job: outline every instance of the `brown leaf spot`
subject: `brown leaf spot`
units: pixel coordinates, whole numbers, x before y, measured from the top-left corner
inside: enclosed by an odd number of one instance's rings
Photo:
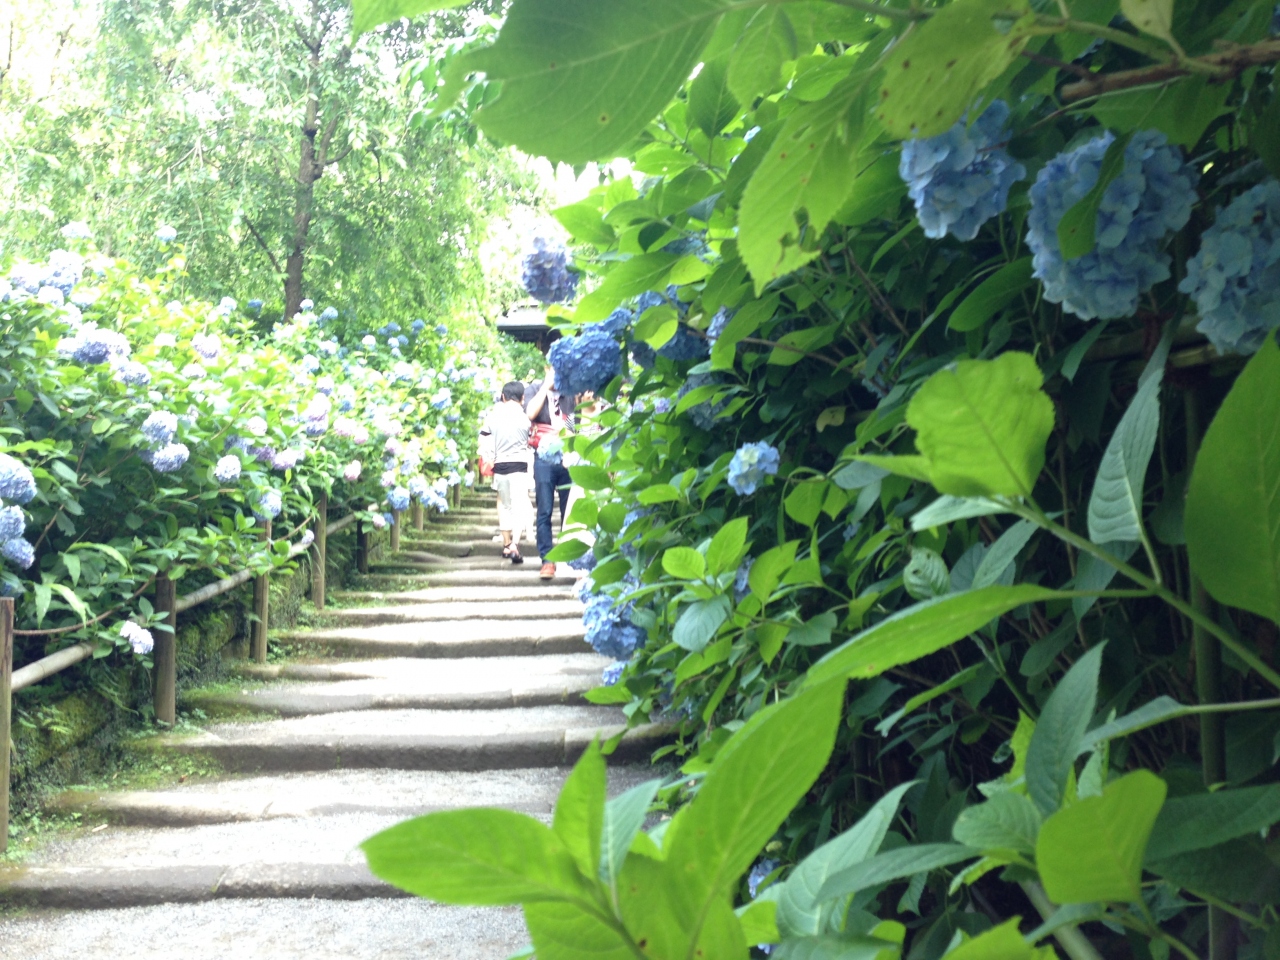
[[[958,59],[951,59],[946,65],[946,69],[948,70],[952,69],[958,62]]]
[[[902,61],[902,69],[905,70],[910,68],[911,62],[909,59]]]
[[[608,114],[601,114],[599,119],[602,124],[607,123],[611,120]]]
[[[549,69],[555,70],[557,66],[555,62],[550,62],[549,65]]]
[[[788,154],[784,151],[779,154],[779,159],[782,160],[786,160],[788,156]]]

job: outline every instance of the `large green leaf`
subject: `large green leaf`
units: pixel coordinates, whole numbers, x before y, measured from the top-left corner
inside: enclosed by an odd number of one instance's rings
[[[818,898],[818,892],[832,874],[861,862],[878,851],[895,816],[902,797],[916,783],[912,781],[900,785],[887,793],[851,828],[812,852],[799,864],[779,887],[775,895],[777,906],[776,921],[780,932],[786,937],[815,936],[824,931],[826,916],[831,910],[830,904],[825,908]]]
[[[1007,790],[996,793],[987,802],[962,810],[953,826],[953,836],[957,842],[983,851],[1006,850],[1033,856],[1042,818],[1034,804],[1023,794]]]
[[[782,63],[796,58],[798,51],[796,32],[783,4],[767,4],[752,12],[745,26],[740,32],[732,49],[727,75],[729,85],[738,102],[750,105],[757,96],[773,92],[778,83]]]
[[[1185,517],[1187,549],[1193,569],[1211,595],[1219,601],[1280,622],[1280,348],[1270,336],[1240,374],[1205,435],[1194,466],[1188,490]]]
[[[1063,597],[1057,591],[1032,585],[1000,586],[996,585],[921,602],[904,610],[863,631],[829,653],[810,668],[806,676],[806,684],[822,683],[833,677],[868,678],[941,649],[963,638],[996,618],[1021,605]]]
[[[634,960],[634,953],[620,933],[593,915],[572,904],[551,902],[524,904],[525,920],[538,960],[580,960],[584,955],[594,960]]]
[[[714,137],[736,117],[739,111],[739,103],[730,90],[727,81],[727,66],[723,58],[704,63],[703,68],[690,86],[688,97],[688,119],[710,137]]]
[[[1088,524],[1090,539],[1099,544],[1120,541],[1140,541],[1143,536],[1141,519],[1145,476],[1154,447],[1159,425],[1159,392],[1162,377],[1159,370],[1143,382],[1112,436],[1101,461],[1088,507]]]
[[[658,0],[600,3],[596,0],[516,0],[494,44],[472,57],[472,68],[485,71],[490,80],[502,81],[500,96],[477,111],[476,121],[488,134],[532,154],[572,163],[615,157],[670,101],[688,78],[726,5],[725,0]]]
[[[1036,947],[1020,933],[1018,917],[971,938],[965,938],[953,949],[944,955],[944,960],[1056,960],[1057,955],[1052,947]]]
[[[693,802],[687,808],[671,842],[668,864],[683,889],[682,896],[696,917],[714,899],[726,898],[735,883],[827,764],[840,717],[845,681],[841,678],[760,710],[722,747]]]
[[[897,473],[927,478],[940,492],[962,497],[1029,496],[1045,461],[1045,445],[1054,425],[1054,406],[1042,389],[1043,375],[1030,354],[1010,351],[993,360],[964,360],[931,376],[913,397],[907,411],[907,423],[917,431],[916,444],[920,457],[872,457],[862,458]]]
[[[1280,785],[1270,785],[1173,798],[1165,803],[1156,822],[1146,849],[1146,860],[1151,862],[1218,845],[1236,838],[1258,833],[1280,820]]]
[[[1149,771],[1139,770],[1110,783],[1100,796],[1082,799],[1050,816],[1042,825],[1036,848],[1036,863],[1046,892],[1054,903],[1064,904],[1103,901],[1140,902],[1142,864],[1147,841],[1165,798],[1166,784]]]
[[[731,608],[728,598],[723,595],[704,600],[696,600],[683,608],[672,631],[672,641],[684,649],[695,653],[704,649],[731,613]]]
[[[605,763],[597,742],[593,741],[578,760],[561,790],[554,809],[553,830],[564,846],[573,856],[584,876],[592,877],[596,874],[601,857],[601,843],[606,793],[606,776]]]
[[[900,139],[935,136],[947,130],[974,104],[983,88],[998,77],[1019,56],[1028,39],[1035,20],[1026,0],[954,0],[908,33],[889,54],[877,114],[888,133]]]
[[[407,820],[371,837],[361,845],[373,873],[392,884],[417,895],[445,903],[481,905],[495,905],[570,899],[584,894],[584,884],[573,857],[549,827],[526,815],[499,809],[475,808],[436,813]]]
[[[1059,808],[1066,796],[1068,782],[1084,736],[1095,709],[1100,665],[1104,643],[1091,649],[1075,663],[1054,689],[1044,707],[1028,746],[1025,771],[1028,793],[1042,813],[1049,815]]]
[[[640,255],[615,265],[601,284],[580,302],[575,313],[575,321],[586,322],[603,319],[623,301],[646,291],[665,287],[667,274],[679,258],[676,254],[658,252]]]
[[[881,884],[952,865],[979,856],[979,851],[956,843],[935,843],[902,847],[882,853],[836,872],[821,886],[818,896],[824,901],[855,893]]]
[[[662,779],[653,779],[631,788],[605,804],[602,828],[601,858],[599,870],[601,879],[611,887],[616,885],[624,861],[633,840],[642,827],[649,808],[662,783]]]
[[[772,278],[789,273],[818,254],[819,246],[802,247],[798,240],[801,227],[796,215],[804,210],[808,231],[820,235],[849,194],[862,167],[860,152],[868,97],[866,79],[858,73],[842,82],[823,100],[801,105],[791,114],[747,186],[742,199],[739,218],[739,250],[752,275],[758,294]]]
[[[353,33],[357,36],[384,23],[405,18],[411,18],[423,13],[462,6],[469,0],[352,0],[353,14],[352,27]]]

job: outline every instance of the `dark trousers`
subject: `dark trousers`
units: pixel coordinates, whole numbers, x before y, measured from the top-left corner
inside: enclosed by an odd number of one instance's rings
[[[552,515],[554,505],[558,495],[560,518],[562,524],[570,491],[571,478],[567,469],[561,464],[551,464],[535,456],[534,467],[534,478],[537,513],[536,518],[536,541],[539,554],[544,560],[555,544],[552,528]]]

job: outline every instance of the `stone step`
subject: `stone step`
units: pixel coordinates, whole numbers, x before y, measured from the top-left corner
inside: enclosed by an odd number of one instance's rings
[[[79,813],[89,820],[129,826],[179,827],[296,818],[316,818],[358,813],[402,817],[473,806],[499,807],[535,815],[550,815],[569,767],[543,767],[479,771],[336,770],[186,783],[166,790],[117,792],[65,791],[46,801],[45,808],[62,813]],[[641,782],[663,775],[663,771],[644,765],[612,765],[607,769],[611,797]]]
[[[355,584],[373,591],[379,588],[402,588],[406,592],[425,587],[471,587],[476,586],[499,587],[522,587],[541,584],[548,585],[571,586],[577,582],[577,578],[562,572],[566,569],[563,565],[557,565],[557,575],[550,580],[540,580],[538,565],[527,559],[523,565],[502,567],[494,569],[471,569],[443,572],[403,574],[372,574],[356,577]]]
[[[540,559],[534,551],[527,546],[521,551],[524,555],[524,564],[514,564],[497,554],[484,556],[447,557],[418,552],[403,552],[389,555],[378,561],[370,564],[370,574],[386,574],[400,572],[412,574],[435,573],[475,570],[499,572],[513,570],[535,579],[539,576]]]
[[[225,899],[68,913],[52,910],[30,911],[0,919],[0,957],[39,960],[99,960],[118,957],[133,960],[226,960],[231,957],[252,960],[431,960],[491,960],[510,956],[529,942],[519,907],[452,907],[414,898],[348,901],[247,899]]]
[[[364,626],[348,626],[305,631],[274,631],[271,636],[274,641],[304,645],[309,648],[359,655],[450,658],[505,656],[527,656],[552,653],[584,653],[589,649],[584,642],[584,629],[580,619],[548,619],[532,621],[513,621],[497,619],[445,620]]]
[[[356,710],[423,709],[489,709],[582,702],[581,694],[600,684],[602,671],[611,661],[595,654],[566,654],[531,657],[494,657],[445,660],[397,659],[332,665],[294,664],[278,668],[280,678],[304,681],[272,687],[183,696],[182,706],[200,709],[211,715],[251,712],[295,716]]]
[[[482,556],[489,557],[500,557],[503,546],[502,541],[496,537],[472,540],[420,539],[402,539],[402,554],[426,553],[438,556],[457,557]],[[530,538],[522,537],[521,544],[522,552],[529,552],[528,545],[532,543]]]
[[[544,596],[508,599],[499,592],[483,601],[440,600],[429,602],[412,602],[397,606],[373,606],[329,609],[314,616],[321,626],[368,626],[384,624],[449,620],[518,620],[579,619],[583,611],[582,603],[571,596]],[[534,588],[537,593],[547,594],[540,584]],[[404,596],[392,594],[397,600]]]
[[[499,532],[497,517],[493,517],[492,523],[471,521],[430,528],[433,535],[430,539],[445,539],[453,541],[466,540],[486,540],[491,538]],[[437,537],[436,533],[438,528],[440,532]],[[402,539],[405,537],[402,531]]]
[[[210,758],[227,770],[242,773],[368,768],[407,770],[485,770],[572,764],[594,737],[609,738],[625,729],[621,710],[592,706],[544,706],[486,710],[400,710],[341,712],[255,723],[218,724],[192,736],[171,735],[151,741],[158,749]],[[644,761],[670,734],[662,724],[637,727],[622,740],[612,757],[619,762]]]
[[[398,591],[333,591],[328,595],[337,603],[382,603],[393,601],[403,604],[441,604],[466,603],[499,604],[518,601],[557,602],[573,597],[572,589],[538,580],[530,584],[459,586],[441,586],[424,589]],[[324,613],[337,612],[338,608],[330,608]]]

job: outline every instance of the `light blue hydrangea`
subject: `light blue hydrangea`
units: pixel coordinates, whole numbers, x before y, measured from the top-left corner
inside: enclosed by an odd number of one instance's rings
[[[655,398],[653,406],[655,414],[665,414],[670,412],[672,405],[669,398],[660,396]]]
[[[436,334],[440,336],[443,336],[447,335],[449,331],[447,326],[442,323],[437,325],[434,329]]]
[[[770,444],[761,441],[742,445],[735,453],[729,465],[728,476],[728,483],[739,495],[748,495],[755,492],[766,476],[777,475],[780,463],[779,451]]]
[[[242,465],[239,457],[233,454],[227,454],[220,458],[216,463],[213,469],[215,479],[224,484],[233,483],[241,477]]]
[[[1261,347],[1268,333],[1280,327],[1280,228],[1280,183],[1272,179],[1252,187],[1218,212],[1214,224],[1203,233],[1199,251],[1187,261],[1185,277],[1178,288],[1192,297],[1201,318],[1197,327],[1221,353],[1253,354]]]
[[[394,511],[401,512],[408,509],[410,502],[410,492],[405,486],[397,485],[388,491],[388,501]]]
[[[737,311],[721,306],[713,316],[706,333],[706,340],[713,347]]]
[[[122,363],[114,368],[114,379],[126,385],[144,387],[151,383],[151,373],[145,365],[137,361],[130,360]]]
[[[236,310],[237,306],[237,301],[233,298],[227,296],[222,298],[216,308],[216,312],[223,316],[228,316]]]
[[[1008,140],[1009,107],[1004,101],[995,100],[971,126],[964,118],[944,133],[934,137],[905,141],[902,146],[899,172],[915,205],[919,221],[926,236],[937,239],[949,233],[963,240],[973,240],[982,225],[1005,209],[1011,184],[1026,177],[1025,167],[1013,160],[1000,144]]]
[[[264,306],[264,300],[254,298],[248,301],[246,305],[249,312],[255,316],[261,313]]]
[[[159,446],[170,443],[175,437],[178,426],[178,417],[171,412],[158,410],[151,413],[143,423],[140,429],[144,436],[151,444]]]
[[[377,338],[371,334],[363,336],[360,343],[367,348],[373,348],[377,346]]]
[[[273,519],[281,513],[282,507],[282,499],[280,493],[273,489],[269,489],[260,496],[253,511],[254,515],[262,520]]]
[[[608,317],[601,321],[588,325],[587,329],[594,329],[602,331],[621,343],[629,326],[634,318],[633,312],[625,307],[618,307]]]
[[[84,365],[95,365],[117,359],[127,358],[131,353],[131,347],[124,335],[112,330],[102,329],[91,323],[87,323],[78,328],[72,337],[63,337],[57,344],[58,353]]]
[[[414,334],[419,334],[424,330],[426,325],[425,320],[419,318],[414,320],[411,324],[411,329]]]
[[[634,608],[632,603],[615,603],[614,598],[606,595],[600,595],[591,598],[586,604],[583,615],[586,641],[600,654],[619,660],[628,660],[639,646],[645,644],[646,632],[632,621],[631,615]]]
[[[318,319],[322,322],[328,322],[337,319],[339,315],[338,310],[332,306],[327,306],[320,314]]]
[[[193,351],[200,357],[206,361],[216,360],[221,350],[220,338],[215,334],[198,333],[194,336],[191,343]]]
[[[563,244],[556,240],[538,236],[533,238],[530,251],[522,259],[522,283],[529,294],[542,303],[563,303],[572,300],[576,291],[579,275],[569,270],[567,252]]]
[[[735,574],[733,589],[735,602],[741,602],[750,591],[749,575],[756,558],[749,556],[743,560]]]
[[[1123,171],[1105,188],[1097,215],[1095,247],[1076,259],[1063,260],[1057,230],[1062,217],[1095,186],[1106,151],[1114,137],[1109,133],[1052,159],[1041,171],[1032,187],[1027,242],[1033,253],[1033,275],[1043,281],[1045,298],[1083,319],[1124,317],[1135,312],[1140,295],[1170,276],[1170,256],[1159,249],[1165,238],[1188,223],[1199,175],[1183,161],[1182,151],[1157,131],[1136,132],[1125,149]]]
[[[6,541],[22,537],[25,531],[26,521],[24,513],[19,506],[9,505],[0,508],[0,541]]]
[[[618,660],[613,662],[602,671],[602,684],[606,686],[612,686],[618,683],[626,666],[626,661],[622,661]]]
[[[303,458],[302,452],[298,450],[288,449],[276,452],[271,457],[270,461],[272,469],[281,472],[294,469]]]
[[[317,357],[311,354],[307,354],[300,360],[300,366],[303,371],[308,374],[314,374],[320,370],[320,362]]]
[[[8,454],[0,453],[0,498],[25,505],[36,496],[37,486],[33,475],[25,464]]]
[[[16,537],[0,543],[0,556],[21,569],[28,569],[35,562],[35,547],[22,537]]]
[[[579,335],[561,338],[552,345],[548,353],[548,359],[554,370],[556,387],[562,394],[573,396],[588,392],[598,393],[621,372],[621,358],[618,343],[602,329],[590,328]]]
[[[299,310],[304,313],[312,311],[314,307],[314,301],[308,298],[302,300],[299,304]]]
[[[771,873],[778,869],[780,861],[770,858],[762,858],[755,863],[748,875],[747,882],[749,895],[753,900],[758,896],[761,885]]]
[[[185,444],[175,442],[171,442],[150,453],[148,458],[153,469],[159,473],[172,473],[181,468],[189,458],[189,450]]]
[[[157,240],[163,245],[167,245],[175,241],[177,237],[177,230],[173,226],[166,224],[162,224],[156,231],[155,235]]]

